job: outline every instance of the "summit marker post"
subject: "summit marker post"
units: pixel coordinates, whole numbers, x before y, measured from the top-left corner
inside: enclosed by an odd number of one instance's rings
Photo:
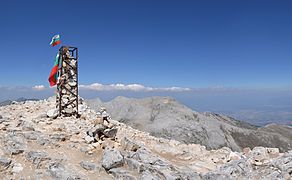
[[[76,47],[66,46],[62,46],[59,50],[59,65],[58,69],[59,77],[57,84],[57,91],[56,106],[59,111],[58,117],[59,116],[74,116],[79,117],[78,110],[78,55],[78,48]]]

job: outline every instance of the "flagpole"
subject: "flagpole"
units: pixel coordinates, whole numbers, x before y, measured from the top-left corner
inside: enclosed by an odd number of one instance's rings
[[[61,112],[62,114],[61,109],[62,109],[61,107],[62,93],[59,93],[62,91],[60,84],[60,79],[61,81],[60,77],[62,76],[62,62],[63,64],[62,59],[63,59],[62,56],[63,52],[62,54],[63,47],[63,45],[59,50],[59,56],[58,60],[59,64],[57,65],[59,65],[58,70],[58,76],[59,84],[57,84],[57,89],[59,96],[59,116],[61,116]]]

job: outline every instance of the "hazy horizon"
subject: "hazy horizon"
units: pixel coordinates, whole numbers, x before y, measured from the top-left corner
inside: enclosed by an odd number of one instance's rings
[[[155,96],[167,96],[172,97],[181,103],[189,107],[195,111],[203,112],[207,111],[220,113],[231,116],[237,119],[242,120],[257,125],[264,125],[269,123],[292,124],[292,102],[290,101],[292,98],[292,88],[276,88],[272,89],[266,88],[258,88],[254,89],[250,88],[227,88],[221,87],[199,88],[175,88],[171,87],[159,88],[147,87],[140,85],[124,85],[120,84],[114,85],[106,85],[98,84],[98,86],[94,85],[80,85],[80,96],[87,99],[99,98],[104,101],[108,101],[113,99],[118,96],[123,96],[128,97],[139,98]],[[43,99],[54,95],[55,88],[51,88],[43,86],[27,87],[0,87],[0,102],[9,99],[14,100],[20,97]]]

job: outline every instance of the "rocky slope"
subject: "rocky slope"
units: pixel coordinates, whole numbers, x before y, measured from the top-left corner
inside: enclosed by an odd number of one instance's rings
[[[192,143],[204,145],[209,149],[217,149],[225,146],[230,148],[235,151],[241,151],[244,147],[248,147],[252,148],[257,146],[272,147],[276,147],[280,149],[280,151],[284,152],[292,149],[292,127],[279,125],[270,125],[260,128],[238,120],[223,115],[212,113],[202,113],[196,112],[172,99],[167,97],[155,97],[140,99],[118,97],[109,102],[103,102],[99,99],[87,100],[88,105],[94,110],[98,110],[102,106],[106,107],[112,115],[113,119],[117,120],[139,130],[148,132],[152,135],[169,139],[174,139],[184,143]]]
[[[62,117],[54,119],[47,116],[47,112],[54,107],[54,97],[47,100],[31,101],[0,107],[0,175],[1,179],[266,179],[291,179],[292,171],[292,151],[281,153],[275,148],[256,147],[252,150],[246,148],[240,153],[231,151],[228,147],[209,151],[203,146],[196,144],[184,144],[177,141],[154,137],[147,133],[136,130],[118,121],[112,120],[107,130],[117,130],[116,134],[110,138],[105,138],[96,142],[92,141],[91,137],[86,134],[87,130],[92,128],[92,124],[98,119],[96,113],[84,105],[79,106],[81,118],[69,117]]]

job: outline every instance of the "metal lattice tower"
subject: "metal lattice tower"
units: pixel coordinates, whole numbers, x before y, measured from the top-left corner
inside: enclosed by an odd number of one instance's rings
[[[59,69],[58,67],[59,79],[57,85],[57,93],[56,104],[57,108],[59,111],[59,116],[63,115],[66,116],[71,116],[75,115],[76,117],[80,116],[78,114],[78,47],[62,46],[59,50]]]

